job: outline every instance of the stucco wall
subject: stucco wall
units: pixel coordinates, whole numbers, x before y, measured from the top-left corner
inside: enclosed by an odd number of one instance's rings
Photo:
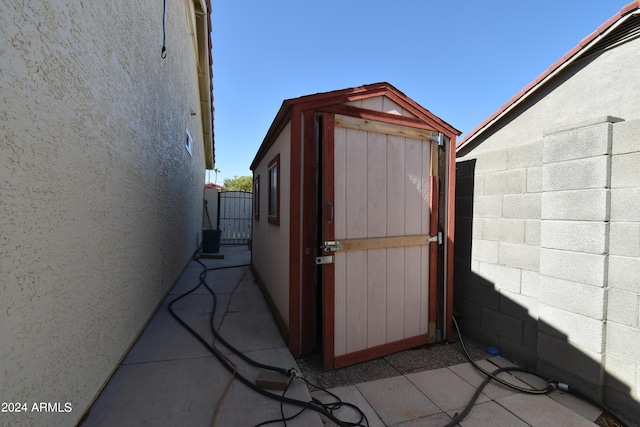
[[[0,112],[0,343],[0,401],[29,403],[44,402],[70,404],[71,412],[55,413],[0,414],[0,425],[25,426],[70,426],[79,420],[181,272],[199,242],[201,232],[204,158],[194,47],[188,29],[185,2],[167,2],[167,58],[161,60],[162,32],[162,2],[146,0],[133,2],[22,2],[4,0],[0,2],[1,107]],[[187,127],[194,140],[193,157],[184,148]]]
[[[291,132],[291,123],[287,123],[254,171],[254,179],[259,176],[260,182],[259,219],[253,221],[252,240],[252,264],[260,280],[265,287],[279,314],[286,327],[289,327],[289,282],[290,226],[290,210]],[[268,222],[268,193],[269,189],[268,164],[279,154],[280,156],[280,224],[276,225]]]
[[[638,281],[638,169],[638,120],[640,116],[640,83],[637,78],[640,55],[640,40],[635,40],[574,65],[503,119],[495,129],[484,133],[481,139],[458,153],[455,295],[457,308],[462,312],[465,332],[484,343],[499,346],[505,354],[528,362],[550,377],[567,382],[635,419],[640,419],[638,394],[640,366],[636,356],[640,351]]]

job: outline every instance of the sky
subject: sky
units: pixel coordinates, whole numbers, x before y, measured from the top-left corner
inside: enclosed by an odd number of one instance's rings
[[[212,0],[212,32],[215,152],[218,184],[235,176],[252,175],[249,167],[284,99],[387,81],[419,104],[462,132],[461,139],[568,51],[632,0],[483,0],[479,1],[423,0]],[[216,174],[210,173],[207,180],[213,182]]]

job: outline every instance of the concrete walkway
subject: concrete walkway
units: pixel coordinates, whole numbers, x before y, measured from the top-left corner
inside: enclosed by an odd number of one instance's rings
[[[255,426],[266,421],[282,418],[280,402],[257,393],[235,379],[217,358],[173,318],[167,308],[171,301],[198,285],[203,267],[193,260],[94,404],[81,427],[108,426],[211,426],[215,416],[215,426]],[[357,407],[365,413],[370,426],[444,426],[464,408],[483,378],[469,362],[444,368],[429,370],[334,388],[329,391]],[[206,280],[217,296],[214,324],[221,336],[244,354],[260,362],[285,368],[298,368],[279,333],[262,295],[249,268],[243,267],[210,271]],[[543,396],[524,395],[493,383],[484,389],[472,411],[459,425],[466,426],[592,426],[602,411],[574,397],[558,392]],[[202,285],[174,304],[175,312],[236,365],[238,372],[253,383],[264,371],[248,364],[214,339],[208,325],[214,298]],[[246,247],[222,246],[223,260],[200,259],[209,268],[249,264],[250,254]],[[301,379],[295,379],[286,392],[287,397],[307,402],[312,397],[330,403],[335,399],[324,391],[310,389]],[[336,425],[311,410],[286,423],[289,427]],[[359,417],[351,408],[344,407],[333,413],[344,421],[357,422]],[[489,371],[509,363],[500,357],[486,359],[479,362]],[[503,373],[514,382],[539,386],[538,379],[521,373],[516,377]],[[282,410],[288,418],[300,409],[285,404]],[[276,394],[282,394],[281,390],[270,390]],[[270,425],[284,425],[281,421]]]

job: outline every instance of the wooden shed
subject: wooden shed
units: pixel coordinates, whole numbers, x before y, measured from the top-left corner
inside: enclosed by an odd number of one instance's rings
[[[254,181],[252,268],[265,293],[293,356],[322,351],[325,369],[338,368],[449,337],[452,313],[455,138],[461,133],[386,82],[311,95],[284,101],[251,165]]]

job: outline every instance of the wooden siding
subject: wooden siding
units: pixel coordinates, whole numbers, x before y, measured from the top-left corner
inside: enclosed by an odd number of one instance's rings
[[[430,225],[429,198],[431,145],[429,141],[336,126],[334,140],[335,239],[340,240],[428,234]],[[335,330],[334,355],[338,356],[380,346],[427,333],[429,324],[429,245],[420,246],[355,250],[335,253]]]
[[[417,117],[392,100],[385,96],[375,96],[377,97],[367,98],[355,101],[344,103],[347,105],[355,106],[356,107],[396,114],[408,117]]]
[[[291,195],[289,178],[291,166],[291,124],[288,123],[277,137],[273,145],[269,148],[266,158],[271,159],[279,154],[280,170],[280,178],[279,186],[280,196],[280,225],[272,224],[267,221],[268,197],[269,187],[265,177],[260,188],[259,219],[253,221],[252,244],[252,264],[257,271],[275,306],[282,321],[289,328],[289,302],[290,298],[288,286],[282,286],[283,283],[289,284],[289,267],[290,245],[289,232],[290,212],[289,208]],[[268,177],[268,162],[262,162],[254,171],[254,176]]]

